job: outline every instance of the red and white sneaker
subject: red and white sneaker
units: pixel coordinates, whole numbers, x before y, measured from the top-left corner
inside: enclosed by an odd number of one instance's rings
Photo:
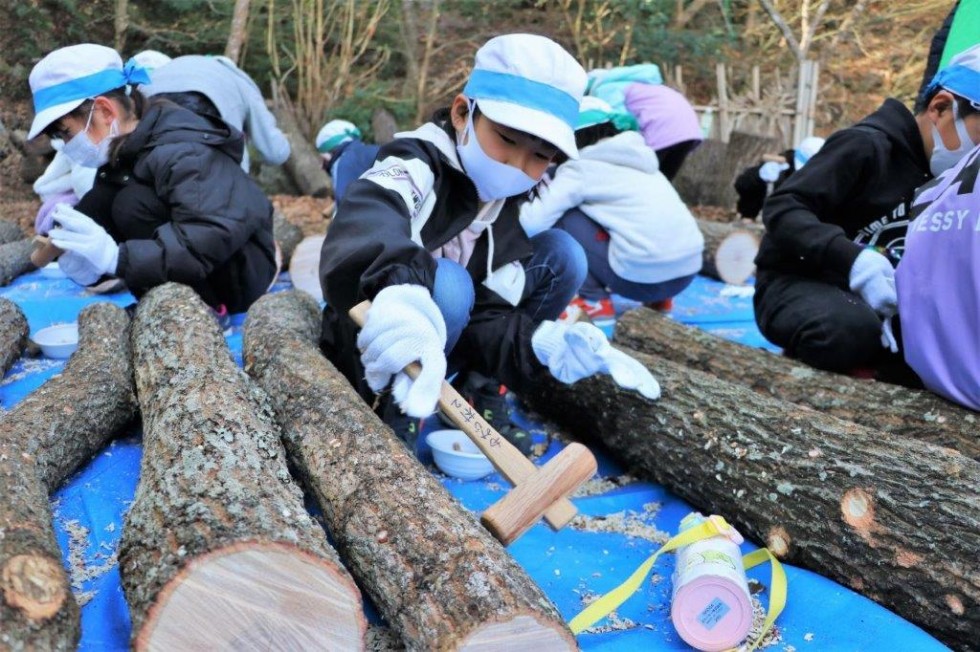
[[[595,324],[606,323],[611,323],[615,320],[616,314],[611,299],[603,298],[595,302],[576,296],[558,319],[562,322],[573,322],[585,318]]]
[[[652,302],[648,302],[643,305],[648,308],[661,312],[666,313],[671,311],[673,307],[673,298],[668,298],[663,300]]]

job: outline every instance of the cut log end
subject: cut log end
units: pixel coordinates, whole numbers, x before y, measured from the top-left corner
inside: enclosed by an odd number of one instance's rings
[[[178,574],[161,592],[134,644],[136,650],[204,649],[362,649],[366,634],[366,625],[357,588],[346,575],[319,559],[283,545],[269,544],[237,544],[196,559]]]
[[[755,258],[759,249],[759,239],[755,234],[745,231],[735,231],[725,238],[719,245],[714,257],[715,267],[720,278],[723,282],[733,285],[742,285],[750,278],[755,271]]]
[[[849,525],[860,532],[867,532],[871,530],[875,520],[874,507],[874,497],[862,488],[854,487],[845,492],[841,500],[841,508],[844,521]]]
[[[521,615],[505,621],[487,624],[473,632],[463,643],[459,649],[466,652],[472,651],[511,650],[578,650],[575,640],[567,630],[552,623],[543,623],[531,616]]]
[[[65,574],[58,561],[49,557],[30,554],[22,554],[10,558],[0,572],[0,592],[8,604],[22,611],[29,620],[37,622],[45,620],[58,613],[69,594]]]

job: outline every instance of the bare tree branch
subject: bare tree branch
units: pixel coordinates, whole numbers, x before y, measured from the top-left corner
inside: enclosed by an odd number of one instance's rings
[[[780,31],[782,34],[794,55],[798,60],[802,60],[802,53],[800,45],[789,26],[778,11],[769,0],[759,0],[760,4]]]
[[[813,41],[814,37],[822,22],[825,14],[830,4],[831,0],[823,0],[808,28],[804,33],[800,42],[800,59],[805,58]]]
[[[238,62],[246,35],[248,19],[250,0],[236,0],[234,6],[229,35],[224,55],[236,63]]]

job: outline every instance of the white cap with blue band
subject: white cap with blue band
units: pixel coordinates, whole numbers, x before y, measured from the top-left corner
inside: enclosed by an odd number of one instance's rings
[[[932,94],[936,89],[941,88],[970,101],[974,108],[980,109],[980,43],[952,57],[947,65],[936,74],[928,86],[926,94]]]
[[[494,122],[531,134],[555,146],[571,158],[578,157],[574,134],[578,119],[579,107],[587,82],[586,72],[572,56],[559,45],[546,37],[528,34],[512,34],[494,37],[477,51],[473,72],[463,90],[464,95],[476,101],[481,113]]]
[[[34,138],[52,123],[66,115],[86,101],[111,90],[133,84],[149,83],[150,79],[146,71],[131,60],[124,66],[120,55],[111,48],[94,44],[82,44],[58,49],[50,53],[34,66],[29,77],[29,82],[33,97],[35,115],[27,138]]]
[[[358,127],[349,121],[339,119],[335,119],[328,122],[321,128],[316,137],[315,144],[318,151],[323,154],[329,153],[342,144],[350,141],[356,138],[360,139],[362,134]]]

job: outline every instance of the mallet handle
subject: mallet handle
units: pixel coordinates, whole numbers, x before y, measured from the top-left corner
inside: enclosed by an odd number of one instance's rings
[[[44,267],[63,253],[61,249],[52,244],[49,238],[44,236],[34,236],[34,249],[30,256],[31,262],[38,268]]]
[[[500,434],[475,410],[468,404],[449,382],[443,380],[438,405],[450,420],[471,439],[509,483],[515,486],[536,473],[538,469],[534,464]],[[561,498],[549,507],[544,514],[544,519],[553,530],[559,530],[572,520],[577,513],[577,509],[568,498]],[[354,306],[348,313],[358,326],[363,326],[371,304],[369,300]],[[421,370],[419,363],[412,363],[404,369],[410,377],[415,378]]]

